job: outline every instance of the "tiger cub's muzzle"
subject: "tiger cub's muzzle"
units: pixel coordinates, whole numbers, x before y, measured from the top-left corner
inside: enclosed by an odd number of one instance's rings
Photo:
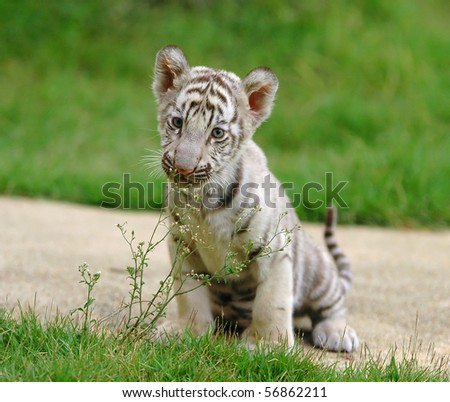
[[[210,163],[199,162],[196,166],[192,167],[186,167],[182,165],[178,165],[170,156],[167,151],[163,156],[161,161],[162,167],[169,179],[177,182],[184,183],[201,183],[205,182],[209,180],[213,171]]]

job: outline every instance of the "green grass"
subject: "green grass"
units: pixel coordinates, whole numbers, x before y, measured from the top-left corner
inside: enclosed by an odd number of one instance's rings
[[[155,53],[162,46],[172,42],[182,47],[193,65],[204,64],[231,70],[243,75],[257,65],[270,65],[280,78],[280,90],[272,117],[256,134],[255,138],[268,155],[271,167],[282,182],[294,182],[296,191],[309,181],[324,182],[325,172],[334,172],[336,180],[350,181],[341,194],[350,208],[341,212],[341,222],[401,226],[447,226],[450,222],[450,209],[448,205],[448,178],[450,174],[450,96],[448,3],[444,0],[368,0],[300,1],[224,2],[202,1],[84,1],[53,0],[41,4],[31,0],[2,2],[0,6],[0,193],[47,197],[99,205],[104,198],[100,189],[105,182],[122,182],[123,173],[130,173],[133,181],[146,183],[149,179],[140,161],[147,149],[158,149],[154,98],[149,90]],[[300,215],[307,220],[321,219],[324,211],[299,208]],[[155,202],[161,200],[160,186],[156,186]],[[138,206],[135,194],[131,206]]]
[[[8,313],[0,309],[0,381],[149,381],[153,382],[176,381],[249,381],[257,382],[332,381],[446,381],[450,379],[444,366],[421,368],[412,356],[399,361],[392,357],[384,360],[369,358],[359,362],[346,362],[343,367],[337,364],[327,363],[320,358],[320,352],[313,353],[300,350],[289,354],[283,349],[262,353],[251,353],[236,341],[225,340],[222,336],[207,335],[196,338],[187,334],[180,340],[174,339],[165,343],[159,343],[146,339],[133,342],[121,342],[114,332],[102,330],[85,333],[68,317],[62,317],[43,324],[32,312],[22,313],[20,319],[14,318]]]

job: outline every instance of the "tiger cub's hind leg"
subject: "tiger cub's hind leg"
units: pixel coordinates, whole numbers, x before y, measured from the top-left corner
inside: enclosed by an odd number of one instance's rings
[[[345,294],[344,290],[337,275],[334,271],[333,276],[328,278],[327,284],[323,288],[320,286],[311,294],[312,302],[310,302],[311,309],[310,315],[313,326],[312,336],[314,345],[324,348],[331,351],[343,351],[350,352],[359,346],[359,342],[355,331],[347,323],[345,316],[345,308],[344,304]],[[322,294],[321,297],[316,296]]]
[[[334,317],[325,319],[319,322],[314,326],[312,334],[314,345],[324,348],[331,351],[340,351],[351,352],[359,347],[359,341],[355,331],[352,327],[348,326],[345,317]]]

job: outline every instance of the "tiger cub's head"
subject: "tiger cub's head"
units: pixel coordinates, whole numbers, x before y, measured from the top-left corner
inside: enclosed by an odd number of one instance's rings
[[[235,73],[203,67],[190,67],[186,58],[181,50],[174,46],[166,46],[158,52],[155,63],[153,89],[158,103],[158,118],[163,150],[162,166],[169,178],[194,183],[204,183],[216,174],[227,168],[257,128],[270,114],[278,85],[278,81],[275,75],[269,68],[261,67],[254,69],[242,80]]]

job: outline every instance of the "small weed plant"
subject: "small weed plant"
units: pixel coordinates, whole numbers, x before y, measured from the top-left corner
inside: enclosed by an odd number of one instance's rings
[[[132,262],[126,269],[129,286],[128,296],[117,310],[117,314],[125,312],[118,331],[122,339],[151,337],[157,327],[157,323],[161,318],[165,317],[169,303],[178,296],[186,292],[191,292],[203,286],[212,286],[215,281],[225,282],[231,277],[236,277],[254,261],[260,258],[268,258],[274,253],[281,251],[291,243],[293,230],[300,230],[300,225],[287,229],[283,223],[286,213],[280,214],[274,232],[264,244],[261,238],[258,245],[250,239],[242,245],[241,253],[232,247],[232,241],[228,244],[223,263],[219,269],[213,273],[184,272],[182,268],[184,260],[197,250],[197,247],[209,247],[202,240],[201,236],[197,231],[199,227],[194,227],[189,223],[191,214],[199,213],[199,209],[188,204],[186,209],[179,213],[176,221],[170,222],[168,217],[162,211],[148,241],[138,241],[134,230],[128,231],[125,223],[116,225],[128,247]],[[170,268],[164,278],[160,280],[159,285],[150,298],[146,297],[145,277],[146,272],[151,269],[151,255],[157,246],[164,242],[168,236],[188,232],[195,243],[189,244],[179,238],[176,245],[175,257]],[[76,308],[72,312],[81,312],[81,328],[83,332],[88,333],[92,326],[98,324],[92,317],[94,299],[93,294],[94,288],[100,278],[100,271],[92,275],[86,262],[78,267],[81,277],[80,283],[86,286],[86,300],[83,306]],[[250,214],[259,213],[260,208],[253,208],[238,218],[234,228],[235,234],[242,229],[242,222]],[[189,277],[194,279],[198,282],[197,286],[185,289],[184,284]],[[158,235],[160,227],[164,228],[164,235]],[[272,246],[277,238],[281,238],[276,247]]]
[[[82,307],[79,307],[71,311],[71,315],[76,312],[80,312],[82,316],[82,331],[85,333],[89,332],[91,326],[98,322],[92,318],[93,304],[95,300],[92,296],[93,289],[99,280],[101,275],[101,272],[91,273],[87,263],[83,263],[78,267],[81,277],[80,283],[86,285],[87,292],[86,297],[86,301]]]

